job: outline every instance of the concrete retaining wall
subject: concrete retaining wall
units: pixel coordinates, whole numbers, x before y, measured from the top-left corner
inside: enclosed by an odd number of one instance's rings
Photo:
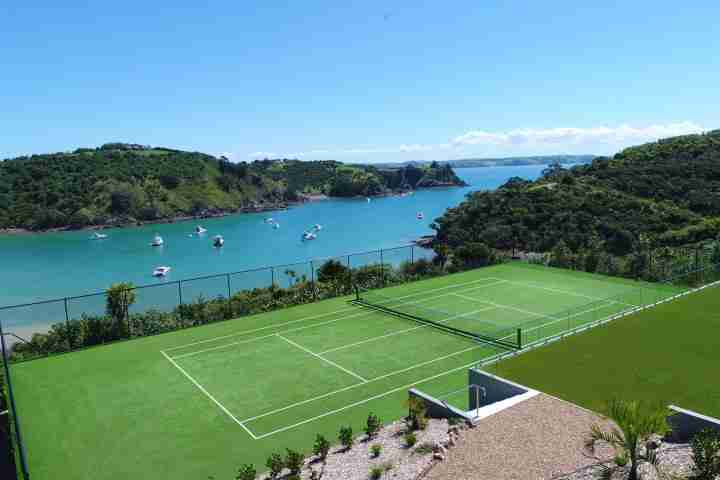
[[[693,436],[705,429],[713,430],[720,435],[720,419],[715,418],[700,414],[696,412],[678,407],[673,405],[668,406],[673,413],[668,418],[668,422],[672,428],[671,439],[678,442],[689,442]]]
[[[409,397],[413,398],[417,398],[423,401],[425,405],[428,417],[433,418],[460,418],[471,422],[471,417],[465,412],[441,401],[419,390],[413,388],[409,390]]]
[[[473,391],[477,389],[470,389],[469,405],[471,409],[476,409],[519,395],[527,393],[529,389],[520,385],[478,369],[469,369],[469,385],[477,385],[485,395],[475,395]]]

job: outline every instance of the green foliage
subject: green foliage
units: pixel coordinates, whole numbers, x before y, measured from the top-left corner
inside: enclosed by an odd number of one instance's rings
[[[286,455],[284,464],[286,468],[290,469],[290,475],[299,475],[304,464],[305,457],[301,452],[290,449],[286,449]]]
[[[277,479],[280,475],[285,467],[285,463],[281,455],[276,453],[272,453],[268,458],[265,465],[268,469],[268,474],[270,479]]]
[[[586,449],[593,454],[598,443],[606,443],[616,450],[616,458],[625,457],[630,465],[629,480],[637,480],[637,471],[640,460],[656,465],[654,453],[648,449],[645,453],[641,453],[640,448],[652,434],[663,435],[669,431],[667,420],[668,409],[663,406],[648,404],[638,401],[629,401],[613,399],[607,405],[603,413],[618,426],[609,430],[603,430],[598,424],[593,424],[585,444]]]
[[[433,444],[429,442],[424,442],[418,446],[415,450],[416,453],[423,455],[429,454],[433,452]]]
[[[380,444],[373,444],[370,448],[371,454],[374,458],[379,457],[382,451],[382,445]]]
[[[353,431],[351,426],[344,426],[340,428],[338,438],[342,446],[347,450],[353,447],[354,441]]]
[[[461,268],[476,268],[486,266],[494,263],[494,255],[491,249],[486,244],[479,242],[471,242],[461,246],[454,250],[453,254],[453,258]]]
[[[321,461],[325,461],[328,455],[330,448],[330,443],[322,434],[317,434],[315,442],[313,448],[313,453],[320,458]]]
[[[404,439],[405,445],[407,448],[411,448],[415,445],[417,441],[417,437],[415,433],[413,432],[407,432],[406,434],[405,432],[403,439]]]
[[[251,464],[245,464],[239,468],[238,473],[236,477],[235,476],[236,480],[255,480],[257,476],[256,468]]]
[[[376,466],[371,468],[370,472],[369,477],[372,480],[377,480],[381,478],[384,472],[384,470],[380,467]]]
[[[374,438],[379,432],[382,427],[382,424],[379,418],[375,414],[370,413],[367,419],[365,428],[365,432],[368,438]]]
[[[664,247],[680,247],[714,239],[720,232],[720,198],[716,193],[720,188],[720,132],[680,137],[627,149],[611,158],[597,158],[590,164],[566,169],[559,165],[551,165],[536,182],[525,182],[513,179],[496,191],[471,193],[462,204],[448,211],[432,225],[437,232],[436,246],[446,244],[460,259],[472,259],[474,255],[457,255],[459,249],[480,243],[499,251],[551,252],[551,265],[595,271],[621,273],[630,277],[648,278],[651,266],[647,255]]]
[[[427,410],[424,402],[419,397],[408,397],[407,403],[408,409],[408,415],[405,420],[407,427],[410,431],[423,430],[427,427],[428,420],[427,417]]]
[[[75,228],[106,222],[117,224],[131,223],[135,220],[153,220],[181,215],[195,214],[205,211],[234,211],[255,205],[276,206],[287,200],[298,200],[300,192],[321,193],[339,196],[374,195],[386,193],[392,189],[387,178],[374,167],[344,165],[335,161],[303,162],[296,160],[271,160],[237,164],[200,153],[117,143],[111,143],[95,149],[78,149],[71,153],[57,153],[14,158],[0,162],[0,228],[19,227],[35,230],[71,226]],[[423,170],[425,177],[451,179],[450,184],[460,184],[449,167]],[[428,182],[417,182],[413,187],[433,186]]]
[[[709,429],[705,429],[693,437],[692,442],[692,453],[694,465],[694,471],[695,475],[698,480],[713,480],[720,476],[720,434]]]
[[[126,335],[128,326],[126,320],[130,306],[135,302],[136,296],[133,283],[117,283],[110,286],[106,293],[106,314],[113,319],[116,327],[117,338],[121,338]]]

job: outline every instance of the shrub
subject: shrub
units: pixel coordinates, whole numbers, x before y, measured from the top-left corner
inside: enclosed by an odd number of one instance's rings
[[[381,453],[382,449],[382,445],[378,444],[375,444],[371,446],[370,450],[373,457],[379,457]]]
[[[286,449],[285,467],[287,467],[290,471],[290,475],[299,475],[304,464],[304,455],[300,452],[290,449]]]
[[[423,455],[427,454],[432,453],[434,449],[434,445],[430,442],[424,442],[418,446],[415,450],[416,453]]]
[[[366,423],[365,432],[369,438],[375,437],[380,430],[382,426],[381,422],[377,416],[371,413],[368,417]]]
[[[404,436],[404,438],[405,444],[407,448],[411,448],[416,444],[417,440],[417,438],[414,432],[407,432]]]
[[[245,464],[239,468],[237,476],[236,475],[236,480],[255,480],[257,475],[255,467],[251,464]]]
[[[369,474],[370,479],[375,480],[377,480],[381,478],[384,472],[382,468],[380,467],[373,467],[370,471],[370,476]]]
[[[694,463],[694,473],[699,480],[714,480],[720,473],[720,434],[706,429],[694,436],[692,443],[692,452]]]
[[[330,444],[328,440],[322,435],[318,434],[316,437],[315,443],[313,449],[313,453],[317,456],[323,461],[325,461],[329,452],[330,448]]]
[[[342,446],[347,450],[352,448],[354,441],[352,427],[348,426],[346,427],[340,427],[339,434],[338,438]]]
[[[406,418],[406,422],[408,429],[412,431],[423,430],[426,428],[428,422],[425,403],[422,400],[416,397],[410,397],[407,402],[408,406],[408,415]]]
[[[272,453],[266,462],[266,466],[269,471],[269,475],[270,479],[277,479],[280,475],[285,466],[282,456],[276,453]]]
[[[384,463],[381,466],[385,473],[391,470],[392,470],[393,466],[392,462],[388,461]]]

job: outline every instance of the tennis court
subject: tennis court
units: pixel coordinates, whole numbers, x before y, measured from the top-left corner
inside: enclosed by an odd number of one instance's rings
[[[60,468],[71,478],[118,479],[134,475],[188,478],[226,477],[245,461],[261,466],[268,454],[290,447],[308,451],[317,432],[334,439],[340,425],[351,424],[357,433],[370,411],[387,421],[402,417],[407,389],[415,385],[438,397],[467,385],[467,368],[485,358],[671,295],[678,291],[637,282],[522,264],[505,264],[403,285],[259,315],[13,365],[13,373],[32,478],[51,479]],[[464,395],[453,400],[463,409]]]

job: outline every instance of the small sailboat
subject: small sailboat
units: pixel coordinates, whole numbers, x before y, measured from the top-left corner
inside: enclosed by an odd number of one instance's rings
[[[416,216],[418,220],[419,219],[423,219],[424,217],[423,213],[422,212],[418,212]]]
[[[265,219],[265,223],[271,224],[275,222],[275,220],[271,217]]]
[[[368,203],[372,202],[371,201],[370,197],[368,197],[366,198],[367,202]]]
[[[107,239],[108,237],[108,235],[107,234],[103,234],[95,231],[91,237],[92,240],[98,240]]]
[[[280,228],[280,224],[276,222],[274,223],[272,228],[274,229],[278,229]]]
[[[216,235],[213,239],[213,246],[217,248],[219,248],[223,246],[224,244],[224,238],[220,235]]]
[[[315,224],[313,227],[313,228],[315,231],[319,231],[323,229],[322,225],[318,224]]]
[[[195,233],[199,235],[207,232],[207,229],[199,225],[195,227]]]
[[[160,235],[156,234],[152,241],[150,245],[154,247],[164,246],[164,241]]]
[[[164,277],[170,272],[171,268],[172,267],[164,266],[160,266],[155,268],[152,274],[155,277]]]

